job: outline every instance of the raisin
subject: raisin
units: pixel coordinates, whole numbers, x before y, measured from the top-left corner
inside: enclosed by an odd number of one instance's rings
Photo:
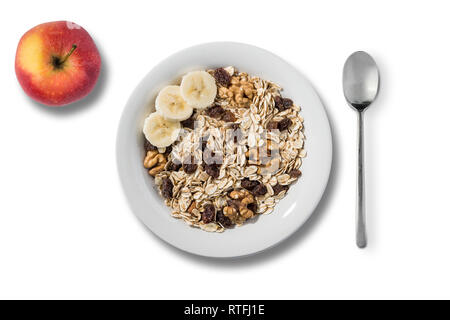
[[[198,165],[194,163],[184,163],[182,166],[184,171],[188,174],[194,173],[197,169]]]
[[[234,122],[236,121],[236,117],[235,116],[230,110],[226,110],[224,114],[222,115],[221,119],[226,122]]]
[[[172,146],[169,146],[165,148],[164,156],[165,154],[166,158],[172,151]]]
[[[280,112],[290,108],[293,104],[293,102],[291,99],[285,98],[280,97],[282,96],[278,96],[274,98],[275,106]]]
[[[283,100],[281,96],[277,96],[274,98],[275,106],[276,108],[280,110],[281,107],[282,109],[283,104]]]
[[[297,177],[301,176],[302,172],[300,170],[294,169],[290,171],[289,174],[291,178],[299,178]]]
[[[181,163],[180,163],[177,161],[172,161],[168,164],[167,169],[169,171],[177,171],[182,167]]]
[[[216,221],[221,224],[224,228],[231,228],[233,224],[231,220],[227,217],[224,215],[222,210],[218,210],[216,214]]]
[[[235,122],[236,120],[235,116],[234,115],[230,110],[226,110],[222,107],[218,105],[216,105],[211,107],[206,110],[206,115],[210,116],[209,117],[225,121],[226,122]]]
[[[222,117],[225,113],[225,109],[218,105],[216,105],[211,107],[206,110],[206,115],[207,115],[212,118],[218,119],[222,118]]]
[[[195,160],[192,156],[186,160],[182,165],[184,171],[188,174],[194,173],[197,169],[198,165],[195,162]]]
[[[244,178],[241,182],[241,186],[246,189],[250,191],[253,190],[256,186],[260,185],[260,183],[259,181],[251,180],[247,178]]]
[[[173,194],[173,185],[172,181],[168,178],[164,178],[162,181],[161,189],[161,193],[163,197],[168,199],[172,198]]]
[[[202,214],[202,221],[206,224],[210,223],[215,220],[216,211],[214,205],[210,204],[206,204],[204,208],[204,212]]]
[[[182,126],[190,129],[194,129],[195,125],[194,113],[193,115],[192,113],[191,117],[183,121],[181,121]]]
[[[287,98],[283,98],[282,101],[283,106],[285,110],[291,107],[292,105],[293,107],[293,102],[292,100]]]
[[[272,187],[274,194],[274,195],[278,195],[279,193],[283,191],[287,191],[289,188],[290,187],[283,185],[277,184],[273,187]]]
[[[283,131],[289,128],[292,124],[292,120],[288,118],[285,118],[278,123],[278,127],[280,131]]]
[[[248,203],[247,208],[250,210],[254,213],[256,213],[257,209],[257,204],[258,203],[254,202],[249,204]]]
[[[270,121],[266,126],[267,130],[273,130],[278,129],[278,122],[274,121]]]
[[[249,180],[248,178],[244,178],[241,182],[241,186],[251,192],[253,195],[258,196],[263,195],[267,193],[267,187],[258,181]]]
[[[260,184],[255,187],[254,187],[252,191],[251,191],[253,195],[257,196],[261,196],[267,193],[267,188],[264,184]]]
[[[228,87],[229,86],[231,81],[231,77],[229,73],[224,69],[223,68],[219,68],[213,71],[215,72],[213,73],[214,77],[216,80],[220,85]]]
[[[210,165],[205,165],[205,172],[212,177],[216,179],[219,177],[220,173],[220,165],[216,164],[208,164]]]
[[[150,143],[146,138],[144,142],[144,147],[146,152],[151,151],[157,150],[158,148]]]

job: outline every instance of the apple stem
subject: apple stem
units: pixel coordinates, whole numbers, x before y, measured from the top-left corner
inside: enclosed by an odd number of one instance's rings
[[[60,64],[61,64],[65,63],[68,58],[70,57],[77,47],[77,45],[73,44],[72,48],[71,49],[66,55],[60,62]]]

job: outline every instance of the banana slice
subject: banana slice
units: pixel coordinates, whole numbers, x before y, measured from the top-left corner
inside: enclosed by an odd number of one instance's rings
[[[165,118],[171,120],[182,121],[188,119],[192,115],[193,109],[183,98],[181,95],[181,91],[179,86],[172,85],[164,88],[160,91],[156,99],[155,107],[158,112]]]
[[[180,122],[166,119],[160,114],[158,112],[154,112],[147,117],[144,122],[143,132],[147,140],[153,145],[160,148],[169,146],[176,141],[180,132],[181,128]]]
[[[217,87],[214,78],[210,74],[205,71],[195,71],[187,74],[183,77],[181,84],[181,94],[184,99],[191,105],[199,109],[203,109],[209,106],[213,103],[217,93]]]

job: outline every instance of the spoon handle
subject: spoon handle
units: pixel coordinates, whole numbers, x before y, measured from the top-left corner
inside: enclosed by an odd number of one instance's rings
[[[359,111],[358,114],[358,172],[357,195],[357,214],[356,221],[357,225],[356,234],[356,243],[359,248],[365,248],[367,244],[366,231],[365,203],[365,189],[364,166],[364,126],[363,111]]]

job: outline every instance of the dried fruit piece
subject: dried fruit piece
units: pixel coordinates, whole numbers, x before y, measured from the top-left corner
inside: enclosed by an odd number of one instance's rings
[[[230,110],[226,110],[224,114],[222,115],[221,120],[225,121],[226,122],[234,122],[236,121],[236,117],[235,116]]]
[[[157,147],[152,144],[146,139],[144,139],[144,148],[146,152],[150,151],[154,151],[158,149]]]
[[[170,171],[178,171],[182,166],[183,165],[179,162],[174,160],[170,162],[167,166],[167,170]]]
[[[278,109],[283,106],[283,100],[281,96],[275,96],[274,99],[275,107]]]
[[[256,196],[261,196],[267,193],[267,187],[263,184],[259,184],[251,190],[252,194]]]
[[[219,119],[225,114],[225,109],[222,107],[218,105],[216,105],[209,108],[205,111],[206,115],[207,115],[212,118]]]
[[[292,100],[287,98],[282,98],[281,96],[277,96],[274,98],[275,106],[280,112],[285,110],[288,109],[293,106],[293,102]]]
[[[215,163],[211,164],[205,165],[205,172],[212,177],[216,179],[219,177],[220,173],[220,169],[221,165],[219,164],[213,164]]]
[[[234,114],[229,110],[225,110],[222,106],[216,105],[211,107],[206,110],[206,115],[207,115],[212,118],[225,121],[226,122],[235,122],[236,118]]]
[[[194,173],[197,169],[198,165],[195,163],[195,159],[192,157],[191,157],[184,161],[182,166],[184,171],[188,174]]]
[[[274,195],[278,195],[279,193],[283,191],[287,191],[289,188],[289,186],[285,185],[276,184],[276,185],[272,187],[274,194]]]
[[[255,180],[251,180],[247,178],[243,178],[245,179],[241,180],[241,186],[246,189],[250,191],[254,189],[256,186],[260,185],[260,182]]]
[[[223,68],[219,68],[215,70],[214,70],[213,74],[215,79],[220,85],[228,87],[229,86],[231,81],[231,77],[229,73]]]
[[[181,121],[182,126],[186,128],[193,129],[194,129],[195,125],[195,121],[194,117],[195,113],[193,113],[189,118],[183,121]]]
[[[161,193],[164,198],[168,199],[172,198],[173,194],[173,185],[172,181],[168,178],[163,178],[161,188]]]
[[[292,105],[293,107],[293,102],[292,100],[287,98],[283,98],[282,102],[283,104],[283,106],[285,110],[291,107]]]
[[[164,156],[165,154],[166,158],[172,151],[172,146],[169,146],[165,148]]]
[[[292,120],[288,118],[285,118],[279,122],[278,125],[278,129],[281,131],[283,131],[289,128],[292,124]]]
[[[266,126],[266,129],[269,130],[273,130],[278,129],[278,122],[274,121],[270,121]]]
[[[194,173],[196,170],[198,166],[198,165],[194,163],[190,164],[192,163],[184,163],[183,166],[182,165],[184,171],[188,174]]]
[[[204,206],[204,211],[202,214],[202,221],[206,224],[210,223],[215,220],[216,211],[214,205],[210,204],[208,204]]]
[[[289,172],[289,176],[292,178],[297,178],[301,176],[302,174],[302,172],[300,170],[294,169]]]

